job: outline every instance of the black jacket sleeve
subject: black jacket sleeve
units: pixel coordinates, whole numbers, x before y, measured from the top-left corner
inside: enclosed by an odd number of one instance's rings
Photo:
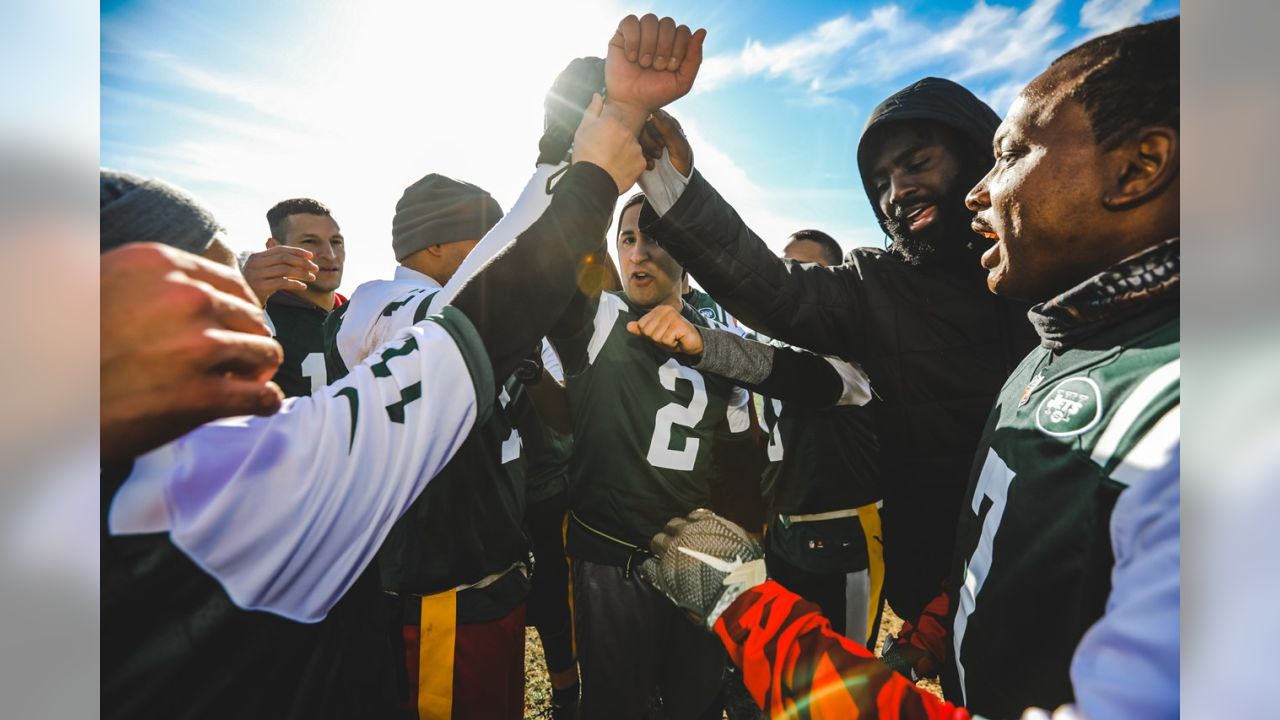
[[[815,409],[836,405],[845,393],[844,380],[828,359],[806,351],[761,343],[724,330],[700,327],[704,348],[703,354],[691,367],[727,378],[736,384],[771,398]]]
[[[666,214],[642,229],[657,240],[684,267],[715,300],[745,324],[772,337],[823,354],[862,360],[865,295],[858,266],[852,263],[828,268],[780,260],[696,170],[680,198]]]
[[[507,378],[540,339],[546,335],[578,292],[575,280],[581,259],[595,250],[606,232],[617,197],[617,187],[609,174],[598,166],[584,162],[571,165],[551,191],[553,196],[545,211],[462,287],[450,304],[464,312],[474,325],[491,359],[495,378]]]

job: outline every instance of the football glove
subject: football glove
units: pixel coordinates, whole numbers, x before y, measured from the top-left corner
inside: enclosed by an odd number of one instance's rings
[[[758,542],[740,527],[708,510],[697,509],[684,518],[673,519],[651,542],[652,557],[640,565],[639,573],[689,614],[697,621],[711,629],[725,609],[742,593],[766,580],[763,552]]]
[[[585,110],[595,93],[605,95],[605,65],[603,59],[595,57],[583,57],[572,60],[555,80],[544,101],[544,133],[539,142],[539,164],[557,164],[567,159],[576,132]]]

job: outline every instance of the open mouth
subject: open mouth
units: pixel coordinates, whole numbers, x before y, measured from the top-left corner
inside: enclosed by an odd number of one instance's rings
[[[998,235],[985,224],[976,220],[971,223],[971,229],[977,234],[991,240],[999,240]]]
[[[905,213],[904,217],[908,225],[909,230],[913,231],[917,231],[933,223],[937,215],[936,205],[930,204],[918,206]]]
[[[653,280],[652,276],[645,272],[633,272],[630,277],[634,284],[642,285],[647,284]]]

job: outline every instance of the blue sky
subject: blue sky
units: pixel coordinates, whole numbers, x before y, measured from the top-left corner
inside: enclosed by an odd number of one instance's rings
[[[883,243],[857,178],[854,152],[865,116],[883,97],[925,75],[948,77],[967,85],[1003,115],[1020,87],[1064,50],[1093,35],[1180,12],[1172,0],[900,1],[838,3],[747,0],[631,4],[614,1],[464,2],[103,2],[101,20],[101,163],[107,167],[163,178],[190,191],[214,209],[236,250],[260,249],[267,235],[264,212],[279,199],[310,195],[330,205],[348,240],[348,266],[342,290],[391,272],[390,224],[402,188],[428,172],[440,172],[480,184],[507,208],[530,175],[541,130],[541,99],[555,74],[574,56],[602,54],[620,17],[652,11],[707,30],[706,58],[693,92],[670,108],[689,132],[698,167],[756,230],[776,247],[794,229],[816,226],[834,235],[845,248]]]

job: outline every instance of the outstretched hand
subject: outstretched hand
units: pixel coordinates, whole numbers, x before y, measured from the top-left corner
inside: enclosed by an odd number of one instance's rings
[[[610,102],[624,105],[644,114],[673,102],[689,92],[702,62],[702,50],[706,32],[703,28],[693,32],[685,25],[678,25],[669,17],[658,19],[654,14],[647,14],[642,18],[630,15],[623,19],[610,42],[606,63],[606,85]]]
[[[698,508],[682,518],[674,518],[651,540],[650,547],[653,556],[640,564],[639,573],[697,621],[711,630],[725,609],[742,593],[767,580],[762,548],[745,530],[708,510]]]
[[[309,251],[295,246],[275,245],[267,249],[250,255],[242,267],[242,274],[258,300],[260,306],[264,306],[271,295],[280,290],[307,291],[307,281],[315,281],[319,266],[312,260],[313,254]]]
[[[625,328],[633,334],[644,337],[668,352],[685,354],[697,357],[702,354],[703,344],[701,335],[697,327],[683,317],[679,311],[669,305],[658,305],[649,311],[637,321],[630,321]]]

